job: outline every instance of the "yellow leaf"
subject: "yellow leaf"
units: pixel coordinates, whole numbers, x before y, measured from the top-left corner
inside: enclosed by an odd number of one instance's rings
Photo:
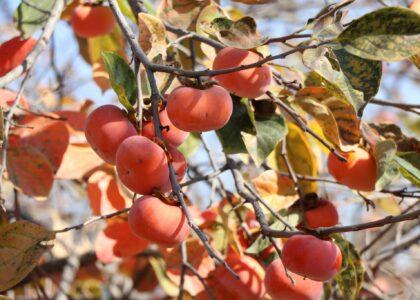
[[[271,195],[279,195],[294,194],[295,190],[293,185],[293,181],[288,177],[280,174],[274,170],[267,170],[252,180],[253,183],[260,195],[263,197]]]
[[[139,35],[139,44],[142,49],[151,59],[159,55],[166,56],[166,32],[165,27],[161,20],[158,18],[149,14],[143,13],[138,13]]]
[[[316,158],[311,148],[311,146],[307,138],[300,128],[293,123],[288,122],[287,126],[289,130],[286,138],[287,144],[287,148],[286,150],[288,158],[295,173],[298,174],[312,176],[317,176],[318,172],[318,167]],[[268,158],[268,163],[271,168],[287,172],[287,168],[281,155],[281,142]],[[299,180],[299,183],[304,193],[317,192],[317,182]]]
[[[55,236],[55,234],[36,224],[26,221],[17,221],[17,222],[6,224],[0,227],[0,291],[3,291],[17,284],[28,275],[36,265],[43,252],[49,248],[41,242],[51,241]]]

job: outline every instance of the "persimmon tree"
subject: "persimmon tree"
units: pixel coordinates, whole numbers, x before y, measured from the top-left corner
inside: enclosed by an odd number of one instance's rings
[[[417,139],[420,105],[398,101],[401,80],[412,81],[412,100],[416,101],[420,48],[420,18],[418,1],[391,6],[391,1],[360,1],[366,10],[360,14],[355,0],[333,3],[302,19],[301,8],[288,8],[296,2],[278,3],[262,0],[240,0],[222,6],[218,1],[163,0],[156,3],[134,0],[27,0],[20,2],[12,16],[6,16],[9,30],[1,35],[0,55],[1,155],[0,188],[0,293],[8,298],[84,298],[273,299],[383,299],[397,295],[405,300],[419,297],[416,274],[420,186],[420,144]],[[113,96],[113,104],[78,98],[67,87],[83,73],[81,65],[70,63],[67,70],[59,68],[60,53],[56,51],[56,37],[63,34],[63,28],[75,36],[64,40],[78,46],[77,54],[89,68],[89,78],[104,94]],[[297,27],[284,35],[276,35],[280,20],[287,16],[297,20]],[[377,99],[377,93],[390,96],[387,100]],[[47,83],[41,77],[52,72]],[[257,29],[262,24],[272,29]],[[409,260],[410,268],[400,261]]]

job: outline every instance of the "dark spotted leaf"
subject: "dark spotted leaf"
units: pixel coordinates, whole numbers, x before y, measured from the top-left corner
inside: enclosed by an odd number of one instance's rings
[[[135,75],[133,71],[124,59],[112,52],[102,52],[102,56],[105,63],[105,66],[109,75],[112,87],[116,93],[118,97],[120,102],[129,112],[133,112],[134,110],[133,106],[136,102],[137,92],[137,86],[136,79]]]
[[[353,106],[356,112],[361,113],[361,111],[365,105],[364,97],[362,92],[357,90],[351,85],[350,81],[339,68],[339,65],[335,66],[326,56],[330,54],[331,50],[325,47],[321,49],[310,49],[305,51],[303,55],[304,63],[313,70],[308,76],[306,82],[306,86],[320,86],[324,87],[334,96],[339,99],[347,102]]]
[[[23,37],[27,38],[33,34],[37,30],[42,28],[50,17],[50,10],[54,7],[55,1],[53,0],[45,0],[41,1],[37,0],[25,0],[27,1],[22,1],[14,13],[13,17],[14,25],[18,28],[20,32]]]
[[[6,290],[14,286],[26,277],[34,268],[42,255],[50,246],[45,245],[45,242],[48,242],[55,238],[55,234],[36,224],[24,220],[0,226],[0,291]]]
[[[218,38],[220,42],[224,43],[225,45],[242,49],[250,49],[255,48],[262,45],[267,41],[267,37],[261,37],[257,30],[257,26],[255,20],[251,17],[246,16],[236,21],[231,20],[223,17],[214,19],[208,27],[203,29],[204,31]]]
[[[358,299],[358,295],[361,289],[364,279],[365,268],[364,269],[360,255],[352,243],[351,243],[340,235],[334,233],[333,238],[335,242],[339,247],[342,253],[342,265],[340,271],[334,278],[334,279],[338,284],[341,295],[340,299],[353,300]]]
[[[409,9],[398,7],[387,7],[382,9],[369,13],[354,21],[341,34],[336,41],[340,42],[346,51],[355,55],[366,59],[377,60],[395,61],[404,59],[417,54],[420,52],[420,15]]]
[[[377,190],[381,190],[385,188],[389,184],[399,175],[399,166],[395,160],[395,158],[397,151],[397,146],[394,141],[390,140],[383,140],[376,143],[374,150],[374,155],[376,160],[377,168],[377,178],[375,187]]]
[[[348,103],[334,97],[331,97],[328,91],[322,87],[313,87],[309,86],[304,88],[298,92],[293,104],[297,104],[302,109],[313,117],[322,129],[324,135],[330,142],[344,151],[348,151],[353,145],[358,143],[360,138],[360,131],[359,126],[360,122],[356,115],[353,107]]]
[[[420,186],[420,154],[417,152],[406,152],[404,153],[398,153],[396,157],[395,158],[396,162],[398,163],[400,167],[400,171],[403,176],[417,186]]]
[[[380,84],[382,72],[382,62],[364,59],[349,53],[343,49],[333,50],[333,51],[338,62],[341,70],[348,79],[353,88],[359,91],[363,92],[365,101],[369,101],[378,91]]]

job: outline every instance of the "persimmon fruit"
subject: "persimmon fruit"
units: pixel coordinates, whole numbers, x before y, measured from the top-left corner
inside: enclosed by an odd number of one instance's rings
[[[159,113],[160,124],[165,128],[162,130],[162,134],[166,142],[167,142],[173,146],[177,147],[181,145],[188,137],[189,133],[178,128],[172,123],[168,116],[166,108]],[[151,138],[155,137],[155,128],[152,120],[143,124],[142,133],[145,136],[151,139]]]
[[[122,183],[133,192],[144,195],[148,195],[156,191],[166,192],[165,185],[166,187],[169,176],[169,174],[166,155],[163,149],[158,145],[146,137],[140,136],[131,136],[123,141],[118,148],[116,155],[116,162],[117,172]]]
[[[35,46],[37,41],[31,37],[27,39],[22,39],[18,36],[5,42],[0,45],[0,77],[4,75],[16,67],[22,64],[26,58],[28,54],[32,51]]]
[[[132,230],[137,236],[164,247],[173,247],[181,243],[188,237],[190,230],[187,220],[181,208],[177,206],[172,206],[153,196],[143,196],[134,201],[129,213],[128,221]]]
[[[338,246],[334,242],[326,240],[322,240],[310,235],[294,235],[285,242],[282,253],[282,259],[284,266],[292,272],[307,278],[317,281],[326,281],[332,278],[337,273],[341,266],[342,260],[342,254]]]
[[[264,94],[269,88],[272,76],[270,68],[266,65],[262,65],[262,66],[214,76],[221,86],[240,97],[251,98],[256,98]],[[218,70],[231,68],[256,63],[262,59],[262,57],[256,53],[251,51],[230,47],[226,47],[219,51],[213,62],[213,70]]]
[[[307,227],[313,229],[321,227],[329,227],[337,225],[339,218],[338,213],[336,208],[330,201],[319,199],[316,203],[316,207],[306,210],[304,214],[305,221]]]
[[[88,142],[99,156],[108,163],[115,164],[116,160],[116,153],[119,146],[126,138],[137,134],[135,127],[130,123],[126,116],[125,112],[116,106],[112,105],[104,105],[91,112],[86,122],[85,134]]]
[[[357,148],[353,151],[344,153],[340,153],[347,159],[347,162],[340,161],[333,153],[329,154],[327,163],[329,172],[338,182],[347,186],[352,189],[363,191],[372,191],[375,189],[376,177],[376,161],[373,155],[372,155],[367,151],[361,148]]]
[[[107,224],[107,225],[99,234],[95,242],[95,251],[98,258],[100,260],[104,263],[109,263],[113,261],[118,257],[128,257],[139,253],[145,250],[148,246],[149,242],[135,235],[131,230],[127,221],[122,219],[114,219]]]
[[[315,300],[320,299],[323,291],[323,286],[322,282],[312,280],[293,273],[289,271],[289,275],[293,278],[294,284],[291,281],[286,274],[282,261],[279,258],[270,263],[266,270],[264,282],[267,293],[271,296],[273,300],[281,300],[285,299],[290,300]]]
[[[218,266],[214,275],[217,279],[220,285],[225,288],[238,299],[257,300],[262,298],[265,293],[264,280],[264,268],[254,259],[245,255],[241,256],[235,253],[230,253],[226,258],[226,263],[239,275],[239,280],[233,277],[233,276],[223,265]]]
[[[176,127],[187,132],[201,132],[220,129],[228,122],[233,110],[232,100],[229,93],[222,87],[215,85],[209,88],[199,89],[184,86],[174,89],[168,96],[168,101],[166,109],[169,118]]]
[[[82,38],[90,38],[105,35],[109,33],[115,28],[116,22],[112,11],[109,7],[103,6],[79,5],[74,9],[72,17],[71,24],[74,31],[76,35]]]

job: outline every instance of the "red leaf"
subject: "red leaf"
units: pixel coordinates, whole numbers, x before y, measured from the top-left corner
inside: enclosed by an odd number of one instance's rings
[[[63,157],[69,143],[69,132],[64,121],[58,121],[32,115],[25,115],[19,124],[31,127],[29,128],[18,128],[13,133],[19,136],[21,145],[35,147],[49,160],[53,168],[53,171],[56,172],[61,164]]]
[[[87,173],[104,164],[103,160],[94,152],[90,146],[86,145],[83,146],[79,145],[74,145],[70,144],[67,149],[60,167],[56,174],[56,178],[65,179],[81,179]]]
[[[198,239],[189,239],[186,244],[188,261],[198,272],[202,277],[206,278],[211,271],[215,269],[215,265],[213,259],[208,254],[204,247]],[[167,275],[174,283],[179,284],[180,280],[180,274],[182,261],[180,247],[179,245],[178,247],[169,249],[162,249],[167,268]],[[204,288],[199,280],[191,271],[187,271],[185,278],[184,288],[193,296],[199,294]]]
[[[21,147],[12,148],[7,151],[7,166],[8,176],[15,186],[22,190],[23,193],[29,196],[38,197],[47,197],[52,187],[54,176],[52,167],[48,159],[37,149],[29,146]]]
[[[118,187],[117,182],[115,177],[103,171],[97,171],[89,177],[87,190],[93,214],[96,215],[101,215],[110,213],[126,208],[126,202]]]

